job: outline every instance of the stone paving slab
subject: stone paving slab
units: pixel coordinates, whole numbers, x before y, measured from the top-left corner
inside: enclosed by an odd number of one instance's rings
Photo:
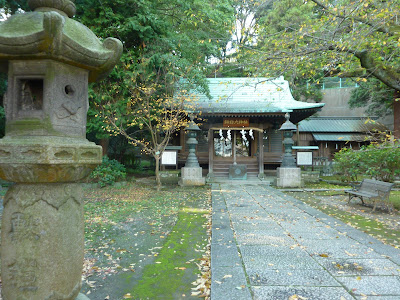
[[[325,257],[320,257],[321,254],[324,254],[332,258],[347,258],[351,257],[364,258],[381,258],[380,254],[374,251],[374,249],[361,244],[348,246],[348,243],[341,244],[331,243],[332,242],[338,242],[335,240],[329,241],[329,244],[326,240],[325,243],[321,243],[318,241],[313,240],[312,242],[317,242],[314,244],[306,244],[306,250],[312,255],[319,259],[323,259]]]
[[[264,212],[265,213],[247,212],[242,212],[244,211],[236,212],[231,210],[230,212],[232,221],[236,220],[240,220],[250,222],[256,221],[261,223],[266,222],[271,222],[272,219],[270,215]]]
[[[270,231],[274,231],[283,232],[283,229],[277,223],[272,220],[262,220],[262,224],[260,219],[256,222],[251,221],[249,222],[232,222],[232,226],[233,225],[236,232],[241,232],[256,230],[262,228],[262,230],[266,232]]]
[[[292,257],[309,256],[309,254],[303,249],[299,247],[293,246],[289,247],[285,245],[286,246],[270,245],[241,245],[240,248],[243,257],[255,257],[259,256],[264,258],[281,256],[288,257]]]
[[[332,286],[341,287],[341,284],[337,280],[324,270],[318,270],[286,269],[280,269],[278,270],[264,270],[262,271],[248,270],[247,273],[249,277],[250,283],[253,286],[306,286],[323,287]]]
[[[351,277],[338,277],[338,281],[340,282],[349,290],[355,295],[368,295],[366,296],[374,295],[378,295],[382,296],[386,295],[389,296],[393,296],[397,295],[400,300],[400,281],[398,276],[353,276]]]
[[[235,184],[214,184],[212,193],[213,201],[213,219],[211,258],[212,283],[211,292],[211,300],[240,299],[287,299],[291,296],[296,295],[309,299],[327,300],[336,299],[364,299],[367,294],[369,299],[400,299],[400,251],[381,242],[321,212],[294,198],[268,186],[235,182]]]
[[[340,240],[347,239],[346,235],[340,234],[336,230],[328,228],[323,227],[315,230],[311,231],[306,228],[300,228],[297,230],[292,230],[290,231],[290,235],[296,240],[303,244],[307,242],[304,241],[316,240],[319,240],[321,243],[321,240]]]
[[[252,298],[250,291],[247,287],[247,282],[245,274],[243,269],[240,265],[240,267],[213,267],[212,271],[211,294],[211,299],[228,299],[247,300]]]
[[[400,276],[400,270],[399,265],[396,264],[387,259],[333,259],[327,258],[324,260],[320,260],[319,263],[329,272],[337,277],[353,275],[363,276],[364,275],[375,275]]]
[[[343,298],[347,300],[353,299],[345,289],[341,287],[287,287],[283,286],[279,287],[275,286],[265,286],[261,287],[253,287],[254,297],[253,299],[258,300],[286,300],[290,297],[295,295],[303,297],[303,299],[312,300],[332,300],[336,299],[339,300],[343,300]],[[301,297],[296,299],[302,299]]]
[[[212,228],[212,244],[236,244],[233,232],[231,228],[229,227],[227,227],[223,229],[218,229],[218,227],[216,228]]]
[[[314,270],[321,270],[324,268],[319,264],[306,253],[302,255],[284,256],[267,256],[269,257],[261,256],[252,256],[250,257],[241,255],[246,269],[257,270],[277,270],[282,269],[289,270],[287,269],[295,270],[293,269]]]
[[[236,244],[220,245],[222,244],[212,244],[211,247],[211,258],[213,262],[213,266],[216,267],[241,267],[242,263]]]
[[[356,296],[355,298],[358,300],[399,300],[399,296],[374,296],[368,295],[370,296]]]
[[[312,229],[317,229],[324,228],[324,225],[316,222],[300,221],[295,221],[289,222],[279,221],[278,224],[286,230],[295,232],[299,230],[304,230],[306,227],[309,231]]]

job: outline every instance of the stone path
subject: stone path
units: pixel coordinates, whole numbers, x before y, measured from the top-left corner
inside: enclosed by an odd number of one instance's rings
[[[383,244],[379,241],[307,205],[300,201],[258,181],[248,182],[231,181],[231,182],[212,184],[212,194],[213,208],[211,258],[212,277],[211,300],[240,299],[306,299],[310,300],[333,299],[370,299],[374,300],[391,299],[400,299],[400,250]]]

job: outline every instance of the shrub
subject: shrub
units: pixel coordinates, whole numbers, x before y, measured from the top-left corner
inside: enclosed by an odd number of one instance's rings
[[[386,145],[385,144],[381,145],[374,144],[367,147],[363,152],[363,159],[365,167],[365,173],[379,180],[389,182],[393,182],[395,178],[400,172],[400,150],[399,145],[394,146]]]
[[[372,144],[359,150],[343,149],[334,156],[336,170],[342,177],[343,181],[357,181],[357,176],[363,174],[368,175],[378,180],[389,182],[393,182],[396,176],[400,174],[400,148],[398,144],[394,145],[385,143],[381,144]]]
[[[100,186],[103,187],[107,185],[112,185],[118,180],[125,179],[126,175],[126,170],[124,165],[113,159],[110,159],[106,156],[104,156],[101,165],[97,166],[90,176],[92,178],[99,183]]]

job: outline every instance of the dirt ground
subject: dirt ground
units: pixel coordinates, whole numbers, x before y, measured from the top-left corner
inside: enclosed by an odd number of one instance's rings
[[[328,196],[316,196],[316,198],[320,199],[322,205],[328,205],[341,210],[347,212],[365,217],[369,219],[374,219],[384,224],[389,228],[395,230],[400,230],[400,215],[398,211],[394,210],[390,212],[379,208],[374,212],[372,212],[372,206],[367,206],[361,205],[361,201],[358,199],[352,199],[349,205],[348,202],[348,195],[339,194],[338,195]]]

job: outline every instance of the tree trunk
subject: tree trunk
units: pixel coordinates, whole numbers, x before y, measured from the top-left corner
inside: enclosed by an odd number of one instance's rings
[[[107,155],[108,154],[109,138],[101,138],[99,142],[102,148],[102,152],[103,156]]]
[[[160,156],[158,155],[156,155],[154,156],[155,160],[155,171],[157,187],[157,191],[160,191],[161,187],[160,169]]]
[[[400,137],[400,96],[400,91],[395,91],[394,98],[393,106],[394,122],[393,134],[396,140],[398,140]],[[399,100],[396,101],[396,99],[399,99]]]

